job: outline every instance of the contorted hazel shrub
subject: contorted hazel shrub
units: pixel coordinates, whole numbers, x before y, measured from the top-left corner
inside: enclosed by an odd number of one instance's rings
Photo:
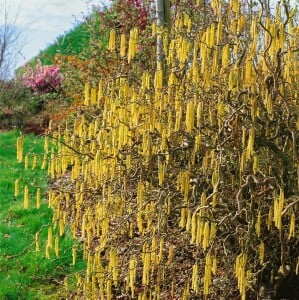
[[[38,61],[36,66],[32,67],[28,65],[25,66],[26,69],[23,75],[23,82],[25,86],[29,88],[35,93],[39,94],[43,94],[51,92],[56,92],[60,90],[62,81],[64,80],[63,76],[60,72],[59,66],[42,66],[40,61]]]

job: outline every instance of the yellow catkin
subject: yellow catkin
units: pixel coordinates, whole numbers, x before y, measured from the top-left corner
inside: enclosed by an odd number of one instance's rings
[[[120,55],[122,58],[126,56],[126,36],[125,34],[121,34],[120,49]]]
[[[61,237],[64,233],[65,223],[64,222],[64,218],[60,217],[59,222],[59,234]]]
[[[192,72],[192,79],[194,84],[196,84],[200,82],[199,72],[198,59],[197,54],[198,50],[196,46],[196,45],[194,46],[193,55]],[[175,73],[173,72],[172,73],[175,77]]]
[[[94,88],[91,89],[90,101],[91,105],[95,105],[97,102],[97,90]]]
[[[130,260],[129,265],[129,279],[128,286],[130,287],[131,293],[132,298],[134,298],[135,285],[134,287],[136,276],[136,272],[137,262],[134,258]]]
[[[263,264],[264,262],[265,246],[265,245],[262,241],[259,246],[259,258],[260,264]]]
[[[36,208],[39,209],[41,205],[41,189],[39,188],[37,188],[36,195]]]
[[[118,258],[117,253],[114,247],[110,249],[109,258],[109,263],[110,269],[112,273],[112,279],[115,286],[117,286],[118,278],[118,272],[119,274],[118,265]]]
[[[129,44],[128,47],[128,62],[129,64],[134,57],[135,57],[137,50],[138,33],[138,29],[136,28],[134,28],[130,30]]]
[[[283,209],[285,200],[284,195],[284,191],[281,187],[279,197],[274,199],[274,210],[273,217],[274,223],[277,228],[277,229],[281,229],[282,223],[282,218],[281,214]]]
[[[241,15],[238,19],[237,28],[238,33],[239,33],[245,28],[246,24],[246,19],[245,15]]]
[[[196,239],[197,227],[197,219],[196,214],[195,212],[192,216],[191,221],[191,241],[192,245],[194,243]]]
[[[208,248],[210,240],[210,229],[209,222],[205,222],[203,232],[203,237],[202,246],[205,251]]]
[[[277,221],[279,217],[279,201],[277,197],[274,198],[273,213],[273,221],[276,227],[278,227],[277,225],[278,221]]]
[[[116,32],[113,28],[110,32],[109,38],[108,49],[110,51],[115,51],[116,47]]]
[[[210,240],[211,240],[216,237],[216,232],[217,228],[216,226],[216,222],[211,222],[210,231]]]
[[[143,263],[143,271],[142,280],[142,284],[147,285],[149,284],[150,268],[150,262],[151,254],[149,248],[145,242],[145,244],[143,248],[143,258],[144,256]]]
[[[157,33],[157,23],[155,22],[152,23],[152,29],[151,27],[152,31],[152,36],[155,37]]]
[[[228,44],[226,44],[223,49],[222,52],[222,67],[224,71],[228,66],[230,61],[230,45]]]
[[[157,260],[158,264],[160,264],[163,258],[163,250],[164,240],[165,239],[161,238],[159,244],[159,251]]]
[[[48,244],[49,249],[53,248],[52,247],[53,241],[53,231],[52,226],[49,226],[48,231],[47,246]]]
[[[46,259],[49,259],[50,257],[50,249],[48,243],[46,243],[45,250],[45,255]]]
[[[212,269],[212,274],[215,275],[216,275],[217,269],[217,259],[215,255],[212,259],[212,267],[211,271]]]
[[[243,253],[242,253],[238,255],[236,259],[235,270],[235,274],[237,278],[238,282],[238,288],[240,292],[241,296],[241,299],[245,299],[246,290],[247,282],[246,277],[247,271],[246,273],[247,258],[247,254]]]
[[[206,256],[205,269],[204,278],[204,282],[203,293],[206,297],[209,293],[209,288],[211,284],[212,280],[211,278],[212,272],[212,259],[209,253]]]
[[[43,157],[43,159],[41,167],[42,170],[45,170],[47,166],[47,154],[44,154]]]
[[[185,226],[186,230],[186,231],[190,231],[191,227],[191,212],[188,208],[187,213],[187,218]]]
[[[37,155],[34,155],[33,158],[32,169],[35,169],[37,164]]]
[[[237,69],[235,68],[233,69],[231,69],[229,73],[228,80],[228,89],[232,91],[236,89],[237,87],[238,82],[238,78]]]
[[[186,208],[182,208],[181,211],[181,215],[179,225],[180,228],[184,228],[186,224],[187,218],[186,220],[186,215],[187,211]]]
[[[172,263],[174,256],[174,246],[171,244],[169,247],[168,259],[166,264],[169,265]]]
[[[251,59],[247,59],[245,65],[245,76],[244,81],[245,81],[244,83],[249,86],[252,84],[253,84],[254,80],[253,73],[253,64]]]
[[[72,265],[75,265],[77,256],[77,246],[75,245],[73,245],[72,250]]]
[[[89,105],[90,101],[90,87],[89,83],[85,83],[84,94],[85,96],[84,101],[84,105],[87,106]]]
[[[259,210],[255,226],[256,233],[259,238],[261,234],[261,213]]]
[[[44,139],[44,151],[46,154],[49,150],[49,138],[47,135]]]
[[[206,191],[204,190],[201,195],[201,204],[202,206],[206,206],[207,204],[207,198]]]
[[[258,103],[256,98],[252,98],[250,101],[251,109],[251,116],[252,120],[255,120],[256,116],[257,118],[258,107],[257,105]]]
[[[297,262],[295,272],[297,276],[299,273],[299,256],[297,259]]]
[[[186,131],[191,133],[193,128],[194,128],[195,116],[195,110],[194,103],[195,102],[191,101],[187,103],[186,118]]]
[[[55,157],[54,149],[52,149],[51,154],[51,158],[50,163],[48,167],[49,167],[48,169],[48,173],[52,179],[55,177],[55,161],[54,157]]]
[[[165,163],[159,161],[158,164],[158,173],[159,185],[162,186],[163,184],[165,173],[165,167],[166,167]]]
[[[158,63],[156,73],[155,71],[154,83],[154,87],[156,91],[157,89],[157,91],[163,87],[163,71],[161,63]]]
[[[216,167],[212,174],[212,183],[211,181],[214,191],[218,190],[217,189],[217,188],[219,181],[220,178],[219,173],[219,167]]]
[[[219,101],[218,105],[217,106],[217,114],[218,122],[218,126],[221,127],[223,122],[223,118],[225,114],[225,107],[223,101]]]
[[[106,290],[106,298],[107,300],[111,300],[112,298],[112,281],[108,279],[107,281]]]
[[[296,216],[294,212],[292,212],[291,217],[289,228],[289,232],[288,239],[290,239],[295,236],[295,226]]]
[[[255,153],[253,157],[253,170],[255,176],[258,172],[259,170],[259,158],[257,154]]]
[[[24,136],[20,136],[17,140],[17,160],[20,164],[23,160],[23,156],[24,146]]]
[[[15,186],[14,195],[16,198],[19,194],[19,179],[16,179],[15,182]]]
[[[28,185],[25,185],[24,190],[24,209],[28,209],[29,207],[29,192]]]
[[[251,127],[249,131],[249,135],[247,147],[246,152],[246,158],[247,160],[250,159],[254,152],[254,145],[255,135],[255,131],[253,127]]]
[[[243,151],[240,158],[240,172],[241,174],[244,173],[245,168],[246,164],[246,151]]]
[[[217,45],[222,41],[223,31],[223,26],[221,18],[218,22],[217,29],[216,39],[216,43]]]
[[[36,233],[35,236],[35,248],[36,252],[40,251],[40,244],[39,233]]]
[[[192,288],[196,294],[197,292],[198,294],[199,288],[199,284],[198,269],[198,265],[197,263],[193,265],[192,274]]]
[[[231,0],[230,5],[231,8],[233,12],[237,14],[239,13],[240,5],[239,0]]]
[[[103,95],[104,85],[103,80],[100,80],[98,86],[97,102],[98,107],[100,107],[103,99]]]
[[[59,238],[57,235],[55,238],[55,254],[58,259],[59,256]]]
[[[63,281],[63,283],[64,287],[68,287],[68,277],[65,277]]]
[[[144,182],[138,182],[137,191],[137,203],[139,208],[141,208],[143,204],[144,200],[144,193],[145,187],[143,183]]]

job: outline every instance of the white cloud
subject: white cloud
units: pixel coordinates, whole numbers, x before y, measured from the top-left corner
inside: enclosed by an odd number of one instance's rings
[[[6,5],[10,16],[15,17],[17,14],[17,27],[23,32],[26,43],[21,52],[25,59],[20,59],[18,65],[20,65],[36,55],[50,44],[59,36],[70,30],[83,16],[87,14],[89,8],[93,5],[98,5],[109,4],[109,0],[28,0],[24,1],[20,0],[0,0],[0,26],[3,21],[1,13],[4,12],[2,8]]]

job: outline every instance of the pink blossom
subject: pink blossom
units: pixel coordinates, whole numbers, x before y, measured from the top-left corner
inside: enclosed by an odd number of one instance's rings
[[[63,75],[59,73],[59,67],[55,66],[42,66],[39,60],[35,68],[25,65],[26,70],[23,76],[23,81],[25,86],[31,89],[34,93],[41,94],[57,91],[61,88],[61,83],[63,80]]]

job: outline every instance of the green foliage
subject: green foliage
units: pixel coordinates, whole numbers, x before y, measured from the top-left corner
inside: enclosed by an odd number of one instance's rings
[[[33,169],[24,170],[24,164],[16,164],[16,140],[19,135],[17,131],[11,131],[0,134],[0,221],[0,299],[46,299],[54,294],[61,295],[67,290],[63,285],[63,280],[66,274],[79,270],[83,267],[79,263],[74,269],[71,265],[71,250],[73,241],[67,232],[61,239],[60,244],[61,252],[58,258],[52,255],[50,259],[45,259],[44,243],[47,237],[47,227],[52,221],[53,211],[47,207],[46,194],[47,178],[45,170],[37,169]],[[42,144],[43,140],[29,136],[25,138],[25,151],[29,153],[37,153],[39,162],[43,151]],[[14,196],[14,180],[19,178],[21,190],[25,183],[30,186],[30,205],[28,210],[23,210],[23,194],[21,191],[19,196]],[[42,203],[40,209],[35,209],[35,194],[38,187],[43,188]],[[40,231],[40,251],[35,252],[35,234]]]
[[[12,80],[7,82],[0,82],[0,128],[10,128],[15,126],[19,128],[24,124],[24,121],[28,112],[29,107],[27,106],[29,98],[30,100],[31,95],[30,91],[26,88],[17,80]]]
[[[15,107],[17,105],[21,105],[24,101],[24,99],[28,98],[30,94],[28,89],[23,86],[18,80],[12,80],[10,81],[4,82],[0,82],[0,107],[7,106],[5,107],[11,108]]]
[[[84,55],[84,53],[88,47],[89,44],[90,34],[88,27],[85,23],[82,23],[64,35],[58,37],[56,42],[47,48],[38,55],[38,57],[41,61],[43,65],[51,65],[54,59],[57,54],[64,55]]]
[[[55,99],[58,103],[62,96],[58,93],[49,93],[41,95],[36,95],[31,92],[28,88],[24,87],[19,79],[15,79],[7,82],[0,82],[0,129],[6,129],[17,128],[21,129],[29,123],[32,123],[32,118],[37,127],[43,127],[41,123],[39,125],[37,120],[35,115],[43,110],[45,104],[49,101]]]

